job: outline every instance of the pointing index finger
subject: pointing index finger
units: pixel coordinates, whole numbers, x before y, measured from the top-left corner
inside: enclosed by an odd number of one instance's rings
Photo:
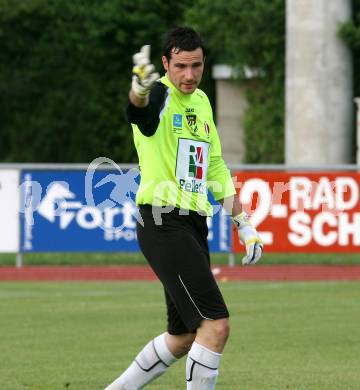
[[[143,47],[142,45],[141,51],[142,53],[145,57],[146,58],[150,60],[150,58],[151,46],[149,45],[144,45]]]

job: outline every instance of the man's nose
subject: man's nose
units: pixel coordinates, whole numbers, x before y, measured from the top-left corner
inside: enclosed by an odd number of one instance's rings
[[[185,70],[185,75],[186,79],[191,80],[194,78],[194,75],[192,67],[187,67]]]

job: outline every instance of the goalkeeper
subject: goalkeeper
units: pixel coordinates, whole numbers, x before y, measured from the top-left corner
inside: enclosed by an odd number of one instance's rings
[[[186,390],[206,390],[215,388],[222,353],[229,334],[229,312],[211,270],[207,237],[208,232],[206,218],[212,215],[212,208],[207,198],[207,188],[213,193],[215,199],[227,209],[238,229],[240,239],[247,249],[242,264],[254,264],[261,258],[263,246],[257,232],[242,209],[237,198],[231,176],[222,158],[221,147],[208,97],[198,87],[203,74],[206,51],[202,38],[191,28],[181,27],[168,32],[163,43],[162,63],[166,73],[160,78],[150,61],[150,46],[146,45],[134,57],[133,77],[126,117],[132,125],[135,146],[138,154],[141,174],[141,180],[136,199],[142,221],[137,226],[138,239],[141,249],[150,265],[163,284],[167,309],[167,331],[152,340],[142,349],[128,368],[105,390],[136,390],[144,387],[166,371],[175,362],[186,354]]]

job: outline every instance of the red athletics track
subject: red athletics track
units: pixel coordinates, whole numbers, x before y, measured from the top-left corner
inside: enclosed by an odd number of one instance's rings
[[[319,281],[342,280],[360,280],[360,265],[339,266],[327,265],[272,265],[266,266],[260,265],[243,267],[242,266],[228,267],[230,266],[213,267],[213,273],[219,281],[232,281],[236,280],[251,281]],[[21,268],[9,267],[0,267],[0,281],[108,281],[153,280],[157,279],[150,268],[146,266],[133,266],[79,267],[72,266],[70,267],[56,266],[48,267],[26,266]]]

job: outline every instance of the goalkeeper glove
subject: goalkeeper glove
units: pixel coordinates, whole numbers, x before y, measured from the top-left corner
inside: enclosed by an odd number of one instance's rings
[[[252,225],[249,220],[249,216],[244,212],[243,212],[238,215],[232,218],[233,222],[234,222],[238,229],[238,233],[240,241],[245,245],[246,249],[246,256],[242,260],[242,265],[250,264],[254,264],[259,261],[262,255],[263,251],[263,244],[256,229]]]
[[[144,45],[138,53],[133,56],[133,64],[134,62],[133,70],[132,85],[132,89],[135,95],[141,99],[147,99],[151,89],[156,80],[161,76],[155,71],[154,65],[150,63],[150,45]]]

